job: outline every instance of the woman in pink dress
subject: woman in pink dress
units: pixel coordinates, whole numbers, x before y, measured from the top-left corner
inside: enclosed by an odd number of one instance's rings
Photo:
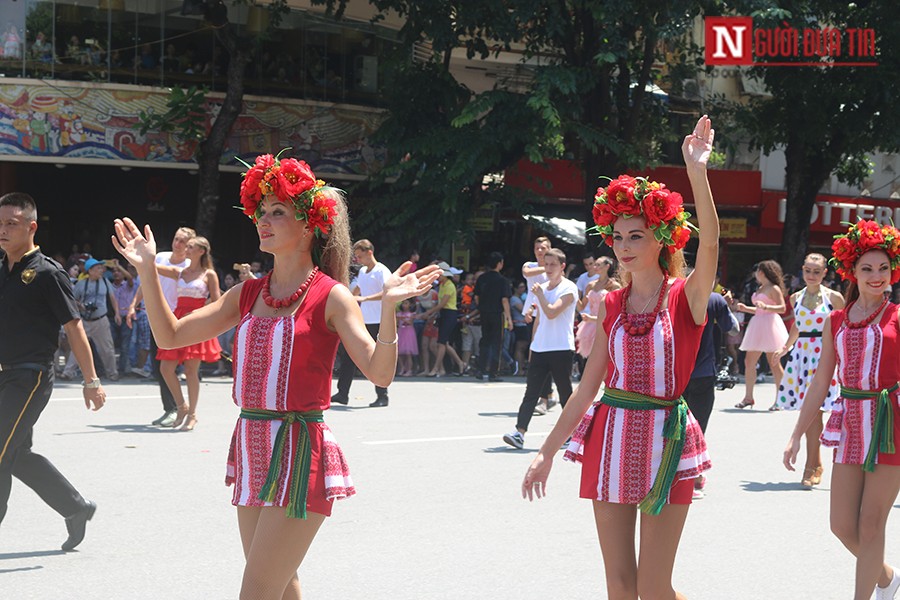
[[[745,352],[745,395],[743,400],[734,407],[739,408],[754,407],[755,403],[753,392],[756,381],[757,367],[761,354],[765,355],[775,379],[776,391],[780,385],[784,372],[779,359],[779,354],[789,335],[781,315],[785,310],[782,270],[779,264],[771,259],[758,263],[755,275],[760,287],[752,296],[752,306],[737,302],[737,311],[753,315],[745,330],[740,349]],[[779,410],[774,400],[769,410]]]
[[[330,404],[331,374],[339,340],[365,375],[378,385],[389,386],[395,372],[397,359],[397,333],[394,308],[397,303],[426,291],[439,274],[435,267],[427,267],[407,275],[408,262],[385,281],[380,329],[375,340],[367,332],[359,306],[346,286],[350,253],[349,226],[343,194],[316,178],[305,162],[262,155],[245,174],[240,194],[245,213],[253,219],[260,241],[260,250],[274,255],[274,268],[266,277],[238,283],[217,300],[177,320],[165,302],[155,271],[155,241],[148,225],[142,233],[130,218],[115,221],[114,247],[138,270],[145,285],[144,298],[152,329],[161,348],[173,348],[196,344],[237,326],[234,359],[234,398],[241,411],[231,443],[226,481],[235,485],[233,496],[245,558],[240,598],[300,600],[301,593],[297,570],[336,498],[354,494],[345,460],[322,416]]]
[[[705,171],[714,136],[709,119],[704,115],[684,141],[682,149],[698,215],[699,239],[695,269],[687,279],[682,278],[684,262],[680,250],[690,237],[680,195],[646,179],[621,176],[598,192],[593,215],[599,231],[612,247],[628,282],[626,289],[609,292],[597,315],[601,323],[581,382],[526,473],[522,486],[523,497],[544,496],[553,457],[570,434],[574,433],[566,455],[582,462],[581,496],[592,500],[604,565],[609,598],[685,598],[671,587],[675,556],[692,497],[693,479],[711,467],[702,433],[681,395],[688,383],[706,319],[707,304],[715,278],[718,255],[718,219]],[[638,557],[633,550],[639,512],[640,516],[640,547]],[[602,398],[595,398],[603,382],[606,386]]]
[[[178,411],[173,427],[181,426],[182,431],[192,431],[197,423],[196,415],[199,398],[199,367],[201,362],[215,363],[220,359],[221,349],[217,337],[180,348],[158,350],[156,357],[160,362],[160,372],[173,395]],[[185,251],[191,265],[185,268],[157,265],[157,270],[160,275],[176,279],[177,303],[174,312],[176,318],[181,319],[210,301],[214,302],[220,297],[219,281],[210,256],[211,247],[207,239],[198,235],[187,242]],[[188,393],[188,404],[185,403],[176,369],[179,364],[183,364]]]
[[[900,586],[900,571],[884,563],[886,522],[900,490],[900,454],[895,447],[900,438],[900,407],[898,403],[898,382],[900,378],[900,323],[897,305],[888,301],[891,285],[900,281],[900,232],[892,226],[880,226],[876,221],[860,221],[834,242],[832,263],[843,278],[851,283],[846,294],[847,308],[832,311],[824,325],[821,357],[784,456],[784,467],[793,472],[803,436],[817,417],[828,393],[835,366],[841,392],[822,435],[822,445],[835,447],[831,486],[830,529],[856,558],[854,600],[870,600],[874,589],[876,600],[894,599]]]
[[[412,300],[408,299],[403,301],[397,314],[398,326],[398,350],[400,366],[399,376],[408,377],[413,375],[413,357],[418,356],[418,346],[413,321],[415,317]]]
[[[606,256],[595,259],[595,268],[599,276],[587,284],[584,297],[578,301],[577,309],[580,313],[581,319],[576,331],[576,340],[578,344],[578,354],[585,358],[589,356],[595,339],[599,307],[608,292],[621,286],[610,278],[614,270],[614,260]]]

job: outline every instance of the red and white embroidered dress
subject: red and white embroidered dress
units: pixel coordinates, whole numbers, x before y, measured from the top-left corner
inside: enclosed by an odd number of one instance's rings
[[[898,317],[898,305],[889,303],[878,322],[861,328],[850,328],[846,326],[846,309],[832,311],[830,317],[837,362],[836,374],[841,385],[852,389],[878,391],[889,388],[900,380],[900,321]],[[874,428],[876,412],[876,399],[846,399],[842,397],[835,402],[834,409],[820,438],[823,445],[834,448],[834,463],[860,465],[864,463]],[[891,395],[894,423],[894,442],[900,442],[900,407],[898,403],[898,390]],[[900,465],[900,452],[892,454],[879,452],[876,458],[876,464]]]
[[[650,492],[660,466],[664,445],[663,426],[671,408],[652,410],[622,409],[595,402],[586,413],[565,453],[565,460],[583,462],[580,497],[612,503],[637,504]],[[609,363],[605,386],[670,400],[679,398],[688,384],[695,362],[704,325],[695,324],[684,289],[684,278],[674,281],[669,291],[667,307],[660,311],[651,331],[642,336],[631,336],[624,331],[621,310],[623,289],[611,292],[605,297],[606,315],[603,326],[608,336]],[[688,412],[684,447],[673,484],[681,480],[694,478],[712,467],[701,429],[693,415]],[[640,317],[633,315],[636,324]]]
[[[263,279],[247,280],[243,285],[239,302],[242,316],[234,338],[234,374],[233,399],[238,407],[284,412],[326,410],[330,407],[331,378],[339,337],[326,327],[325,308],[328,295],[337,282],[320,271],[316,276],[298,310],[293,316],[261,317],[249,313],[263,287]],[[293,423],[281,457],[283,467],[274,503],[259,500],[259,493],[266,480],[277,432],[282,425],[282,420],[254,420],[239,418],[234,431],[227,464],[226,485],[234,484],[233,504],[239,506],[287,506],[289,492],[286,478],[292,472],[300,423]],[[308,430],[312,456],[306,510],[330,516],[333,501],[355,494],[346,461],[335,437],[324,423],[308,423]]]
[[[209,292],[204,275],[187,282],[180,277],[176,282],[177,304],[173,311],[176,318],[180,319],[205,305],[209,296]],[[156,360],[172,360],[182,364],[185,360],[199,359],[204,362],[213,363],[219,361],[221,350],[218,340],[216,337],[206,341],[179,348],[169,349],[157,349]]]

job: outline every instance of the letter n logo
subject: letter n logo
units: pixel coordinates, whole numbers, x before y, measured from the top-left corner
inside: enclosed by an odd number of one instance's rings
[[[705,25],[705,64],[709,66],[718,65],[753,65],[752,46],[752,17],[707,17],[704,19]]]

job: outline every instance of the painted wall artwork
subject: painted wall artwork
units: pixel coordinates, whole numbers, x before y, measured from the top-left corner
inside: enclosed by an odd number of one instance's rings
[[[164,112],[167,95],[164,90],[71,82],[18,83],[9,80],[0,82],[0,155],[53,157],[105,161],[137,160],[158,163],[193,163],[193,145],[170,133],[149,133],[142,137],[135,127],[141,110]],[[250,162],[259,154],[291,146],[293,155],[306,160],[317,173],[365,175],[379,168],[385,159],[384,149],[369,144],[369,139],[385,116],[381,111],[344,105],[325,105],[287,99],[275,101],[245,96],[244,110],[234,127],[222,160],[223,165],[240,165],[235,156]],[[209,93],[208,114],[213,115],[219,110],[222,95]]]

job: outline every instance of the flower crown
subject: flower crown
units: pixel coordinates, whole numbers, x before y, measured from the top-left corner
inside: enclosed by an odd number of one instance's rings
[[[880,225],[874,220],[860,220],[855,224],[851,225],[846,234],[834,235],[835,240],[832,245],[832,257],[829,262],[843,279],[856,283],[857,280],[853,273],[854,265],[861,256],[870,250],[877,249],[882,250],[888,255],[891,269],[891,284],[897,283],[900,279],[900,230],[891,225]]]
[[[602,235],[607,245],[613,246],[613,225],[618,217],[644,216],[648,227],[654,234],[655,239],[663,243],[671,254],[683,248],[690,237],[690,228],[696,229],[688,220],[691,214],[683,210],[683,199],[681,195],[666,188],[664,184],[651,181],[644,177],[633,177],[626,175],[620,175],[605,188],[598,188],[592,212],[596,227],[592,229]]]
[[[310,230],[318,237],[327,236],[337,215],[336,202],[331,196],[322,191],[334,189],[317,179],[306,162],[292,158],[280,159],[280,153],[275,156],[268,154],[258,156],[253,166],[241,161],[249,169],[243,175],[240,191],[240,200],[244,214],[248,215],[254,222],[261,216],[259,206],[265,195],[275,195],[279,201],[295,206],[297,220],[305,220]]]

